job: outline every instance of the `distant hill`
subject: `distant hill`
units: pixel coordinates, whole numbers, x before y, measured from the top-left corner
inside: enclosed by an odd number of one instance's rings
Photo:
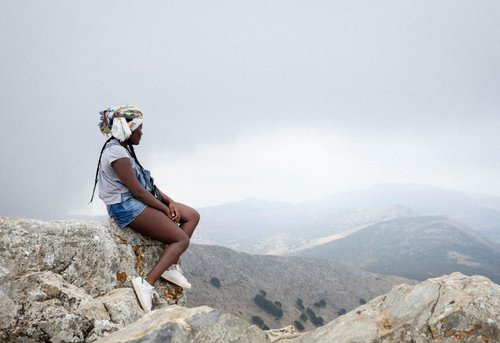
[[[472,228],[491,241],[500,243],[500,197],[486,196],[470,194],[422,185],[386,184],[362,190],[340,193],[319,201],[300,203],[272,202],[253,199],[212,207],[200,208],[202,220],[193,241],[200,243],[222,245],[242,252],[265,254],[285,254],[292,251],[351,234],[357,230],[386,220],[406,217],[442,215],[462,223]]]
[[[367,189],[336,194],[320,202],[317,206],[326,206],[332,208],[344,209],[353,207],[362,208],[384,208],[398,205],[411,210],[415,216],[442,215],[463,223],[477,231],[487,238],[500,244],[500,197],[473,194],[424,185],[414,184],[384,184]]]
[[[281,203],[249,199],[244,201],[212,207],[199,209],[202,219],[198,230],[194,237],[194,241],[198,243],[224,246],[242,252],[257,254],[283,254],[293,249],[301,247],[314,239],[348,231],[385,220],[413,214],[412,212],[399,206],[384,208],[354,208],[339,210],[335,208],[324,207],[307,204],[301,204]]]
[[[346,264],[352,267],[374,272],[400,276],[420,280],[458,271],[470,275],[478,274],[486,276],[496,283],[500,283],[500,248],[474,231],[454,221],[442,216],[417,217],[401,218],[378,223],[358,231],[344,238],[295,253],[301,256],[319,257]]]
[[[216,246],[192,244],[182,258],[183,269],[193,288],[186,293],[187,307],[207,305],[227,311],[252,322],[252,317],[259,317],[265,325],[271,328],[279,328],[292,324],[297,321],[303,325],[306,331],[318,326],[312,323],[310,312],[327,323],[342,314],[377,296],[390,290],[393,285],[403,283],[413,283],[413,281],[391,276],[379,275],[346,267],[333,262],[311,258],[262,255],[252,255],[236,252],[230,249]],[[255,303],[256,296],[271,303],[272,308],[281,310],[282,314],[279,318]]]

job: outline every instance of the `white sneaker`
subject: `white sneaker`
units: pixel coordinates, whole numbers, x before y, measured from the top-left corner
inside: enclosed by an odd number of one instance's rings
[[[161,277],[185,289],[191,289],[191,285],[184,276],[180,267],[178,264],[173,264],[173,265],[169,267],[166,271],[162,273]]]
[[[143,277],[137,277],[132,280],[132,284],[140,304],[144,311],[150,312],[152,308],[152,300],[154,291],[154,287],[149,284]]]

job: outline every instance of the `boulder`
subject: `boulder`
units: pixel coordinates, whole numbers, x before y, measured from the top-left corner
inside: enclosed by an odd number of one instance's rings
[[[137,234],[129,229],[120,230],[112,222],[62,221],[48,222],[16,218],[0,218],[0,341],[16,341],[89,342],[138,320],[144,313],[137,301],[130,282],[132,277],[145,274],[154,264],[163,248],[162,244]],[[183,304],[184,294],[181,288],[160,279],[155,288],[160,296],[154,299],[155,309],[174,304]]]
[[[320,328],[302,335],[293,341],[294,343],[323,342],[415,342],[419,343],[430,342],[500,342],[500,286],[481,276],[466,276],[460,273],[454,273],[450,275],[427,280],[415,286],[401,285],[394,287],[388,294],[379,297]]]
[[[165,281],[159,281],[155,288],[160,295],[154,299],[154,311],[146,315],[140,307],[129,282],[132,277],[144,274],[156,261],[163,248],[161,244],[126,229],[122,231],[109,222],[58,221],[50,222],[13,218],[0,218],[0,341],[5,342],[191,342],[290,342],[294,343],[325,342],[476,342],[487,343],[500,342],[500,286],[481,276],[467,276],[457,273],[427,280],[415,286],[403,284],[397,286],[384,296],[380,296],[314,331],[300,333],[292,326],[277,330],[264,331],[231,314],[205,306],[190,308],[183,307],[185,296],[181,289]]]
[[[179,306],[172,306],[157,310],[150,313],[131,325],[99,340],[98,343],[166,343],[170,342],[181,343],[195,342],[214,343],[224,342],[253,343],[267,343],[271,342],[264,332],[255,325],[251,325],[246,321],[231,314],[213,309],[207,306],[196,307],[191,309]]]

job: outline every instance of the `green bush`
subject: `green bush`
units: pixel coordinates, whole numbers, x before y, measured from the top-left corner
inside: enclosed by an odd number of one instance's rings
[[[315,303],[314,302],[314,306],[319,307],[317,308],[322,308],[326,307],[326,301],[325,299],[321,299],[321,300]]]
[[[268,327],[260,316],[252,316],[252,323],[256,325],[263,330],[269,330],[269,327]]]
[[[277,307],[274,303],[265,298],[262,294],[257,294],[254,299],[254,302],[261,308],[270,314],[276,317],[277,319],[282,317],[283,316],[283,312],[281,308]]]
[[[342,308],[336,313],[340,316],[346,314],[346,309],[344,308]]]
[[[296,320],[295,320],[293,324],[294,324],[294,326],[298,329],[296,330],[303,331],[305,329],[303,325],[300,321]]]
[[[306,309],[305,308],[303,304],[303,300],[301,298],[297,298],[296,303],[297,307],[302,310]]]
[[[302,313],[300,317],[298,318],[304,322],[306,322],[308,319],[307,315],[303,313]]]
[[[318,327],[324,325],[324,319],[321,317],[317,317],[315,313],[312,309],[308,307],[306,311],[309,318],[314,325]]]
[[[211,284],[216,288],[220,288],[221,286],[220,280],[218,278],[214,277],[212,277],[210,281]]]
[[[260,327],[260,326],[265,324],[263,320],[260,316],[252,316],[252,323]]]

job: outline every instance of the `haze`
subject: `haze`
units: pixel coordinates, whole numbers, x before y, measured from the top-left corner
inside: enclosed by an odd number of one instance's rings
[[[468,192],[500,195],[500,165],[499,156],[500,102],[500,1],[226,1],[0,1],[0,93],[2,109],[2,154],[0,215],[52,219],[105,213],[105,207],[98,198],[88,206],[99,152],[105,140],[97,128],[100,109],[132,103],[142,108],[145,116],[144,137],[137,151],[141,163],[151,170],[160,187],[174,199],[197,207],[250,198],[296,202],[318,199],[337,192],[373,186],[380,183],[419,183]]]

